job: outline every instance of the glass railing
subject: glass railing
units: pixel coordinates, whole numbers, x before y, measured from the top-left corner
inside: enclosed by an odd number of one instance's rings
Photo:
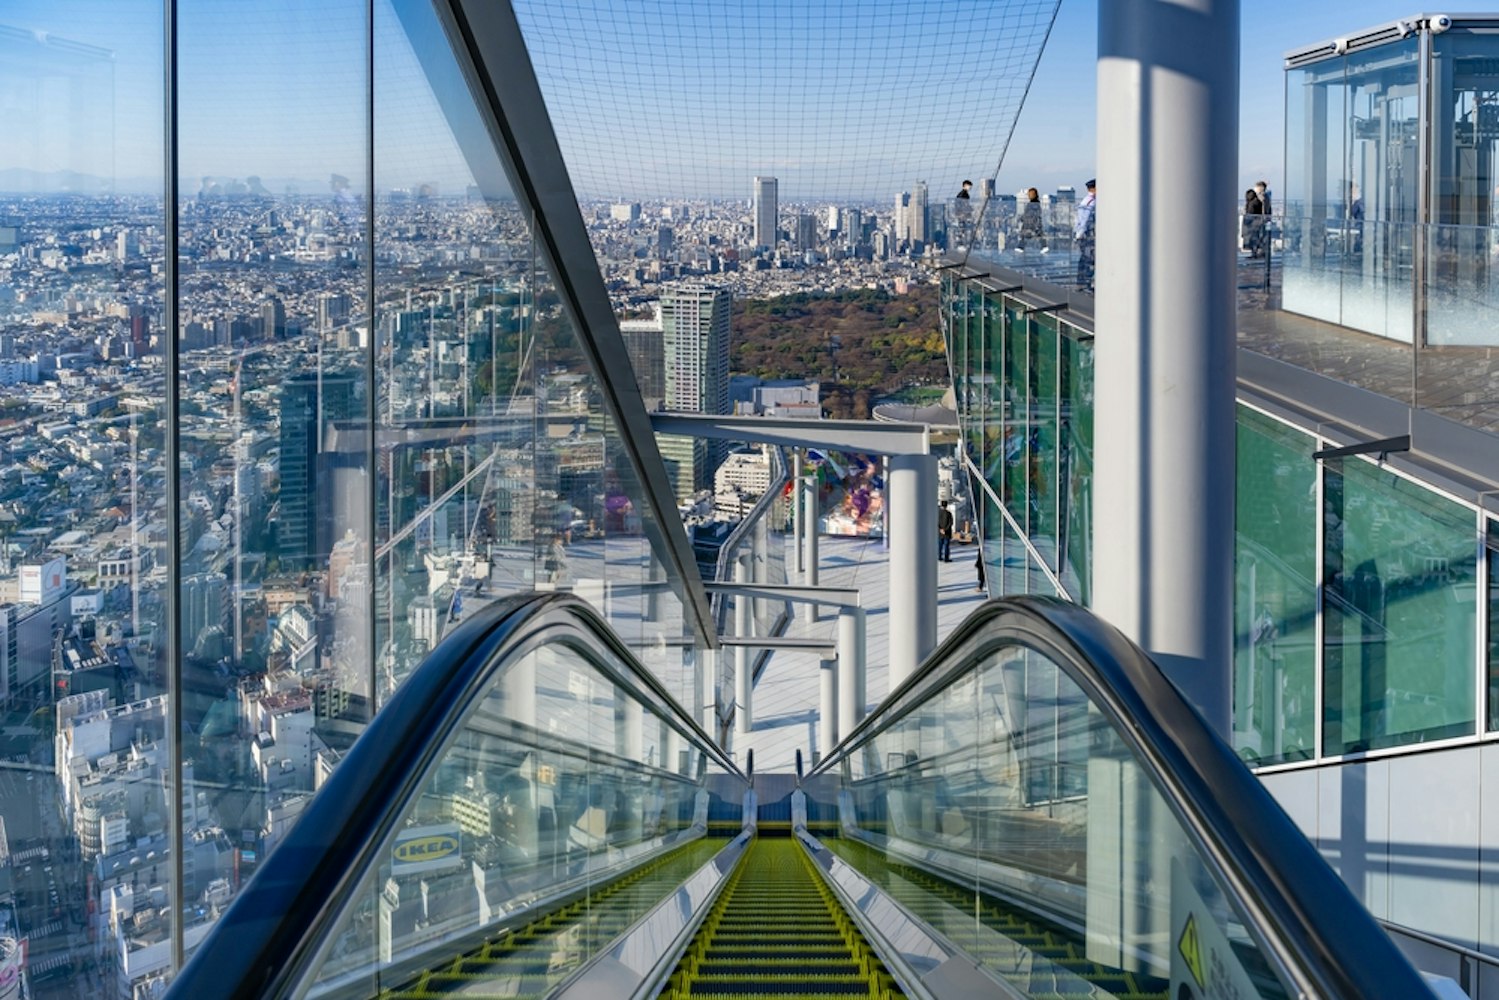
[[[787,565],[790,501],[787,489],[791,474],[789,457],[781,447],[746,445],[743,454],[764,455],[770,465],[765,487],[717,549],[713,580],[783,587],[789,582]],[[748,627],[755,636],[778,636],[790,619],[790,607],[785,601],[731,595],[720,591],[710,597],[718,635],[731,635],[736,633],[736,602],[743,601],[749,610]],[[733,662],[731,656],[721,656],[708,682],[713,689],[704,696],[714,707],[710,718],[699,720],[721,740],[733,724],[734,698]],[[761,651],[761,659],[769,655],[769,651]]]
[[[1499,226],[1424,225],[1345,218],[1312,219],[1296,215],[1239,216],[1236,223],[1239,346],[1483,430],[1499,426],[1499,396],[1492,388],[1499,367],[1490,350],[1499,344]],[[1051,212],[1039,230],[1022,229],[1014,217],[987,219],[971,250],[950,252],[946,262],[964,276],[975,274],[1020,276],[1032,292],[1076,303],[1086,293],[1080,246],[1059,214]]]
[[[1263,787],[1139,649],[1083,609],[1056,600],[1023,598],[988,604],[974,615],[804,782],[811,816],[823,816],[829,873],[879,938],[879,914],[896,908],[925,928],[880,940],[888,962],[916,971],[961,953],[996,987],[1031,997],[1416,997],[1430,994],[1423,981]]]
[[[545,992],[577,972],[672,894],[741,829],[744,778],[584,601],[570,594],[507,597],[461,624],[395,693],[308,807],[302,821],[231,906],[174,983],[171,997],[368,996],[460,986],[482,967],[491,987],[518,976]],[[515,945],[502,955],[495,950],[500,940]]]

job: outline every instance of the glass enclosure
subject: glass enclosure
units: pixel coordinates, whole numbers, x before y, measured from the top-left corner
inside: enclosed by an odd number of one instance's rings
[[[1300,251],[1286,262],[1282,301],[1283,309],[1393,339],[1411,341],[1414,313],[1412,260],[1418,215],[1419,37],[1413,36],[1400,42],[1287,71],[1286,91],[1287,226]]]
[[[1499,50],[1499,20],[1480,16],[1454,18],[1450,30],[1376,30],[1365,34],[1377,40],[1332,57],[1290,58],[1286,76],[1286,210],[1282,307],[1289,312],[1426,348],[1499,345],[1499,290],[1490,276],[1498,251],[1496,216],[1499,74],[1494,67]]]

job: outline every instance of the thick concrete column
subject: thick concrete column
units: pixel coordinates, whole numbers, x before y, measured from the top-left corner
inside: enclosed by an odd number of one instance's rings
[[[819,679],[820,701],[820,714],[818,726],[818,746],[819,760],[828,758],[840,737],[838,722],[838,688],[838,662],[836,658],[825,658],[820,660]]]
[[[866,703],[864,699],[866,666],[866,614],[862,608],[844,607],[839,610],[836,645],[838,669],[839,736],[847,736],[863,718]]]
[[[738,735],[747,735],[752,727],[752,689],[753,685],[751,648],[737,645],[733,650],[735,669],[735,730]],[[748,638],[752,632],[751,600],[743,595],[734,595],[735,636]],[[745,554],[738,557],[735,566],[735,582],[750,583],[749,555]]]
[[[1186,695],[1226,737],[1229,730],[1234,548],[1236,209],[1238,201],[1238,84],[1240,3],[1236,0],[1110,0],[1099,5],[1097,253],[1094,526],[1094,609],[1148,651]]]
[[[891,691],[912,674],[936,645],[937,559],[937,533],[936,518],[938,481],[936,457],[929,455],[891,455],[888,465],[887,494],[890,548],[889,637],[889,687]]]
[[[818,489],[815,477],[809,477],[804,484],[804,509],[803,516],[805,551],[805,563],[804,584],[814,587],[819,585],[819,555],[818,551],[819,537],[818,533],[819,507]],[[819,616],[819,607],[814,601],[803,604],[805,620],[810,623],[817,623]]]

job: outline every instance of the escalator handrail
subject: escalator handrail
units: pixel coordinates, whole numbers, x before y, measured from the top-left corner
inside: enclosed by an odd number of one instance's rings
[[[772,471],[769,485],[749,511],[734,528],[719,550],[716,565],[716,581],[721,582],[733,582],[733,563],[745,538],[760,519],[767,515],[789,480],[790,476],[783,448],[778,445],[768,446],[772,460]],[[720,634],[726,633],[728,598],[722,591],[709,595],[716,625]]]
[[[385,703],[307,807],[287,837],[234,900],[172,983],[168,998],[213,996],[233,1000],[286,995],[299,983],[349,897],[357,889],[406,805],[419,791],[448,742],[519,645],[542,630],[567,629],[612,654],[631,676],[617,679],[648,690],[673,717],[673,721],[726,772],[748,781],[587,602],[569,593],[538,593],[506,597],[479,611],[444,638]]]
[[[913,674],[822,761],[812,776],[834,773],[869,741],[980,664],[994,649],[1019,643],[1047,655],[1106,716],[1159,788],[1188,833],[1219,871],[1250,917],[1272,932],[1272,943],[1322,998],[1429,997],[1429,987],[1273,796],[1147,655],[1119,631],[1077,604],[1054,598],[1028,596],[989,601],[970,615]]]

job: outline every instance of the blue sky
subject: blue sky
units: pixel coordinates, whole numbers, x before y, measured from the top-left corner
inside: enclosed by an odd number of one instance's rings
[[[1416,4],[1397,0],[1244,0],[1241,36],[1240,190],[1261,178],[1269,180],[1273,190],[1283,190],[1284,54],[1288,51],[1422,11]],[[1097,3],[1093,0],[1063,0],[1055,27],[1022,115],[998,186],[1002,192],[1033,185],[1048,191],[1063,183],[1078,186],[1096,173],[1094,146],[1096,91],[1095,73]]]
[[[928,114],[953,113],[952,92],[920,79],[891,92],[867,85],[870,67],[889,62],[984,65],[985,50],[1035,26],[996,25],[989,0],[929,0],[920,8],[895,0],[841,0],[876,20],[927,11],[944,25],[930,34],[844,25],[837,0],[720,1],[717,21],[692,22],[711,0],[516,0],[540,66],[549,51],[616,40],[638,47],[561,59],[562,71],[542,78],[560,109],[568,98],[596,104],[601,116],[559,131],[575,156],[575,173],[601,184],[640,185],[646,160],[680,160],[662,183],[718,185],[726,164],[737,195],[746,196],[753,168],[701,123],[734,101],[733,79],[771,67],[776,78],[766,90],[777,116],[767,172],[783,173],[783,200],[796,196],[796,177],[806,186],[857,185],[862,172],[879,191],[907,186],[915,169],[878,146],[912,140],[899,130]],[[362,178],[365,135],[365,0],[181,0],[181,156],[185,187],[201,176],[261,176],[273,191],[289,180],[322,188],[331,172]],[[82,69],[69,66],[38,35],[0,38],[0,168],[66,169],[113,178],[121,190],[158,185],[160,176],[161,0],[3,0],[0,25],[45,32],[107,50]],[[1000,177],[1000,190],[1078,184],[1094,173],[1096,0],[1064,0]],[[1241,187],[1262,176],[1281,189],[1284,51],[1416,12],[1408,3],[1385,0],[1258,0],[1244,5],[1241,105]],[[433,181],[450,191],[466,182],[460,158],[390,11],[390,0],[376,3],[378,184],[383,187]],[[651,34],[652,18],[686,18],[681,31],[752,32],[789,24],[799,40],[748,54],[741,47],[718,68],[698,62],[678,78],[653,77],[654,68],[681,59]],[[940,149],[927,157],[934,196],[945,195],[952,171],[982,177],[998,154],[998,138],[986,132],[974,139],[949,127],[950,142],[972,166],[946,163]],[[797,111],[815,102],[862,116],[842,135],[809,146]],[[644,139],[624,95],[656,78],[672,113]],[[91,95],[105,95],[84,115],[57,114],[58,87],[37,85],[39,66],[58,71]],[[973,116],[1002,100],[983,93],[956,110]],[[887,38],[873,62],[865,50],[871,37]],[[634,32],[619,27],[631,15],[639,26]]]

